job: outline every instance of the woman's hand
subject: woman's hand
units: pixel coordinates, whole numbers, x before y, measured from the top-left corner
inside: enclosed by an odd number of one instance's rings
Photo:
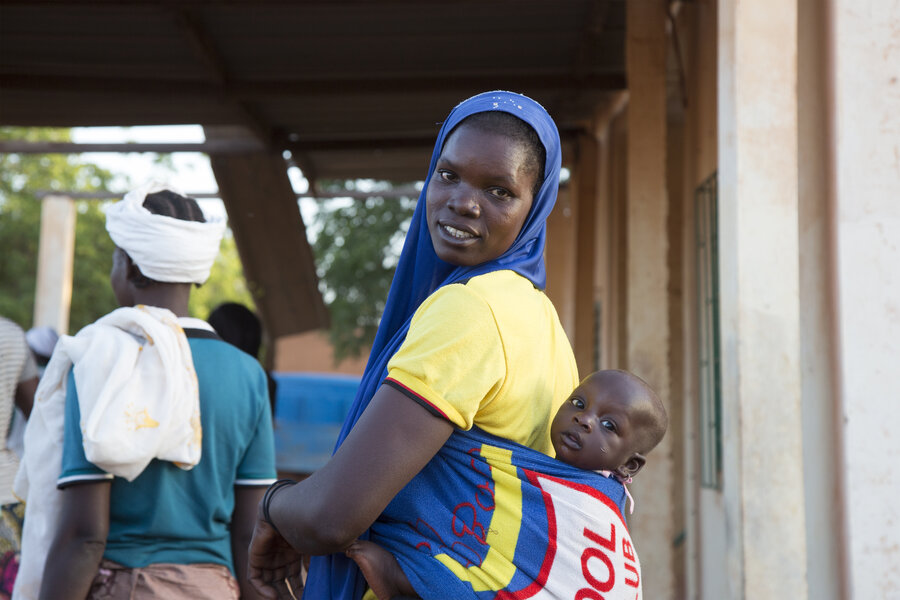
[[[275,600],[288,600],[299,599],[303,588],[302,578],[303,558],[275,529],[272,525],[265,521],[260,513],[257,517],[248,553],[248,574],[250,582],[261,596]]]
[[[342,552],[370,526],[393,498],[432,458],[450,436],[454,427],[448,420],[435,416],[419,404],[391,386],[382,385],[342,445],[325,465],[303,481],[279,490],[270,499],[267,513],[285,542],[282,548],[262,537],[257,549],[251,548],[251,558],[261,570],[266,564],[262,556],[270,556],[274,562],[276,549],[286,550],[288,543],[301,554],[316,555]],[[254,540],[265,531],[258,522]]]

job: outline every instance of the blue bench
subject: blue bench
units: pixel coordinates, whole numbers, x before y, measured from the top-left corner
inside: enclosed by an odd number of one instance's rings
[[[338,374],[295,372],[272,372],[277,383],[275,416],[275,429],[276,467],[280,473],[299,475],[310,474],[325,464],[331,455],[341,427],[355,396],[361,377]]]

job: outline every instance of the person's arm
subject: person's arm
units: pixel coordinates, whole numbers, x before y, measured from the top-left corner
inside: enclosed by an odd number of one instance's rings
[[[284,578],[297,582],[301,555],[319,555],[343,551],[370,526],[393,498],[433,457],[451,435],[454,425],[435,415],[394,388],[382,385],[347,438],[327,464],[305,480],[275,492],[269,506],[269,515],[278,532],[265,522],[259,510],[249,554],[249,576],[264,598],[276,598]]]
[[[20,381],[17,385],[15,391],[15,404],[23,413],[26,419],[30,417],[30,413],[32,409],[36,390],[39,382],[39,377],[33,377],[24,381]]]
[[[15,391],[14,401],[16,405],[22,412],[27,420],[29,418],[34,402],[34,398],[39,381],[39,372],[32,352],[28,349],[23,335],[22,341],[26,349],[25,354],[25,358]]]
[[[63,503],[58,527],[49,551],[40,592],[39,600],[55,600],[61,598],[86,598],[103,556],[109,528],[109,504],[111,481],[82,483],[69,486],[63,490]]]
[[[266,490],[265,486],[235,486],[235,506],[231,523],[231,546],[235,570],[240,587],[242,600],[250,600],[260,598],[255,589],[249,582],[247,573],[248,561],[248,553],[259,504]]]
[[[382,385],[345,441],[327,464],[306,480],[278,492],[270,504],[270,517],[280,533],[295,549],[304,554],[325,554],[342,551],[371,525],[397,493],[419,472],[444,444],[452,432],[454,426],[447,420],[437,417],[393,387]]]

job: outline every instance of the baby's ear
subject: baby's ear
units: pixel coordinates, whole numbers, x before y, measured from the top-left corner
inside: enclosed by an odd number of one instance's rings
[[[620,479],[624,481],[632,477],[638,473],[646,463],[645,457],[639,453],[633,453],[624,464],[617,468],[615,472]]]

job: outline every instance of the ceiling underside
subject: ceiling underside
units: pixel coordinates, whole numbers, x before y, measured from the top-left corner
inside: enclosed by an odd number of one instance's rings
[[[440,123],[455,104],[476,93],[503,88],[527,94],[542,103],[554,117],[564,138],[589,128],[597,109],[624,87],[625,0],[533,0],[381,1],[345,0],[290,2],[271,0],[167,1],[163,2],[0,0],[0,126],[115,126],[199,124],[205,127],[213,165],[256,304],[271,338],[326,326],[327,318],[305,232],[280,156],[286,151],[311,181],[363,178],[408,182],[423,179]]]
[[[490,89],[511,89],[534,97],[552,113],[564,135],[584,129],[598,106],[611,92],[625,88],[624,63],[625,6],[622,0],[554,0],[423,2],[413,0],[301,2],[266,0],[203,2],[0,1],[0,125],[41,126],[123,126],[184,123],[235,127],[272,151],[290,150],[300,167],[315,179],[370,177],[404,181],[422,178],[439,124],[453,105],[470,95]]]

